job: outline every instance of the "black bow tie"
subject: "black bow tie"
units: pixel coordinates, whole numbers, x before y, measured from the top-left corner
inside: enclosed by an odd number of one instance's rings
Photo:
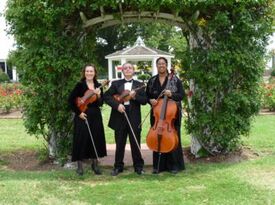
[[[124,79],[124,83],[132,83],[133,81],[133,79],[129,80]]]

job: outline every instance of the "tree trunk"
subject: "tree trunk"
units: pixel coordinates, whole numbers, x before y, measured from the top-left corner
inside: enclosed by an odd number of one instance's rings
[[[57,136],[56,131],[55,133],[52,129],[49,133],[50,133],[50,138],[48,142],[49,156],[51,158],[56,158],[57,154],[57,147],[56,140]]]
[[[195,135],[191,133],[191,143],[190,150],[193,155],[197,158],[201,157],[199,153],[200,153],[201,149],[203,149],[203,147],[201,143],[200,143],[198,139]],[[196,34],[194,34],[191,32],[189,32],[189,45],[191,50],[195,48],[199,47],[199,42],[202,38],[202,32],[198,32],[201,30],[198,30]],[[193,95],[194,95],[196,86],[195,81],[192,79],[190,79],[189,88],[190,91],[188,91],[193,93],[190,95],[188,95],[188,104],[189,108],[192,108],[192,104],[191,99],[192,101],[192,95]],[[192,120],[192,113],[190,113],[190,120]]]

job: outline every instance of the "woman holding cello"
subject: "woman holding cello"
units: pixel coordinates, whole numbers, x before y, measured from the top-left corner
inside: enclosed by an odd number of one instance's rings
[[[147,136],[147,144],[149,148],[154,147],[153,152],[153,173],[157,174],[162,171],[168,171],[175,174],[179,171],[185,169],[182,146],[181,145],[180,131],[181,123],[181,100],[183,99],[184,93],[182,84],[179,78],[174,75],[169,74],[167,68],[167,59],[163,57],[159,57],[156,62],[158,71],[158,74],[149,79],[146,90],[147,96],[152,107],[150,118],[151,126],[152,126]],[[173,136],[172,136],[171,140],[172,146],[167,146],[169,147],[168,151],[161,151],[166,145],[161,142],[166,143],[165,137],[171,138],[167,136],[167,132],[171,132]],[[164,116],[169,116],[169,109],[176,115],[170,119],[171,122],[165,122],[165,120],[169,120]],[[157,109],[162,109],[160,114],[156,115]],[[164,101],[168,103],[163,106]],[[162,116],[165,119],[158,119]],[[157,143],[153,146],[152,143]],[[164,130],[168,128],[168,131]],[[167,125],[170,123],[170,126]],[[170,145],[170,142],[167,143]]]
[[[95,65],[89,64],[83,68],[82,73],[82,77],[81,81],[76,84],[70,95],[68,100],[70,107],[75,114],[74,121],[73,145],[72,154],[72,161],[77,161],[78,168],[76,172],[79,176],[84,174],[82,162],[85,159],[92,159],[91,167],[93,171],[96,175],[100,175],[101,172],[98,166],[98,159],[107,155],[105,137],[100,107],[103,103],[102,96],[102,91],[101,84],[97,80],[97,71]]]

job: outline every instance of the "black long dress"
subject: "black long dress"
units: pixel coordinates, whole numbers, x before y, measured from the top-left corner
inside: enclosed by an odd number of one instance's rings
[[[77,97],[82,97],[87,90],[89,89],[85,80],[77,83],[75,87],[71,93],[68,99],[70,107],[75,114],[74,121],[73,145],[72,152],[72,161],[77,161],[85,159],[96,159],[96,154],[92,142],[91,137],[88,130],[87,125],[84,120],[83,120],[78,116],[81,112],[76,105],[75,101]],[[92,103],[88,104],[88,109],[84,112],[87,114],[87,118],[95,145],[98,157],[103,157],[107,155],[106,147],[106,143],[102,118],[100,107],[103,103],[102,97],[98,99],[98,100]],[[101,85],[95,80],[95,88],[97,88]]]
[[[168,153],[162,153],[160,156],[158,152],[153,152],[153,168],[161,172],[161,171],[184,170],[185,168],[183,156],[183,152],[181,142],[181,137],[180,139],[181,133],[180,129],[181,127],[181,112],[179,112],[174,124],[178,134],[179,139],[179,143],[177,148],[173,151]],[[157,99],[158,97],[165,88],[168,80],[168,76],[162,86],[159,80],[159,75],[156,75],[151,78],[150,78],[148,82],[146,91],[148,99]],[[177,103],[179,110],[180,111],[181,111],[181,100],[183,99],[184,93],[181,81],[180,81],[175,75],[171,81],[171,88],[168,88],[172,91],[172,95],[171,99],[172,99]],[[153,126],[155,120],[153,114],[153,109],[150,116],[150,120],[151,126]],[[158,170],[158,166],[159,156],[160,158],[159,168]]]

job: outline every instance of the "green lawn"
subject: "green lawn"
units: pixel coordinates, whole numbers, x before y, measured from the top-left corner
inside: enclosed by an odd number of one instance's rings
[[[267,205],[275,204],[275,116],[259,116],[254,120],[250,136],[244,138],[244,145],[250,148],[257,154],[250,159],[239,162],[223,163],[187,163],[187,170],[176,175],[165,173],[156,176],[147,171],[145,175],[140,176],[128,171],[116,177],[110,177],[110,167],[103,167],[104,175],[100,176],[95,176],[89,171],[82,177],[76,176],[73,170],[26,171],[15,171],[7,169],[5,165],[0,163],[0,204],[6,205],[13,204],[52,204],[56,205],[67,204],[79,204],[83,205],[90,204],[132,204],[160,205],[171,204],[231,204],[245,204],[249,205],[260,204]],[[0,120],[0,152],[9,152],[21,149],[39,149],[43,147],[42,140],[38,140],[26,134],[24,130],[22,120]],[[106,135],[109,143],[113,143],[113,134],[111,130],[106,129]],[[191,142],[184,133],[182,137],[185,146]],[[108,120],[108,108],[105,106],[103,112],[105,120]],[[144,132],[149,123],[147,122],[144,127]]]

